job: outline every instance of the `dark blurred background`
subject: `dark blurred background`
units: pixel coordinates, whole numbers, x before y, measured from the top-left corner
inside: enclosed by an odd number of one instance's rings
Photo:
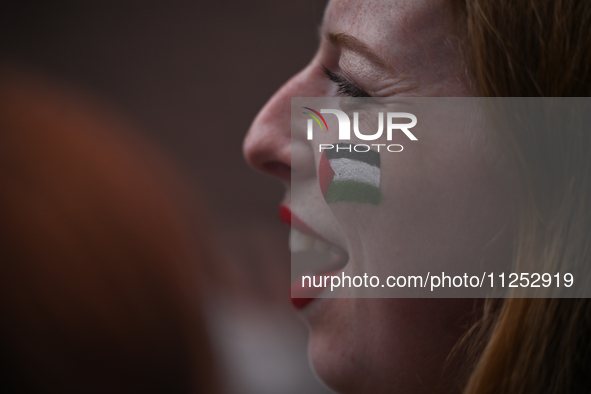
[[[3,57],[19,61],[91,91],[133,119],[203,185],[205,197],[214,209],[216,218],[222,227],[251,222],[277,224],[276,208],[282,194],[281,185],[255,173],[244,164],[241,151],[242,139],[258,110],[279,86],[306,64],[313,54],[317,44],[317,29],[321,21],[325,0],[279,1],[275,0],[167,1],[78,1],[58,0],[53,2],[35,1],[3,2],[0,11],[0,38]],[[222,155],[214,147],[224,147]]]
[[[185,172],[203,197],[216,229],[227,263],[221,270],[228,273],[228,290],[236,295],[246,294],[260,306],[266,303],[287,315],[290,273],[287,245],[288,231],[277,219],[277,208],[284,191],[279,183],[250,169],[243,160],[241,146],[243,138],[257,112],[278,87],[306,64],[313,55],[317,45],[317,34],[326,0],[279,1],[275,0],[161,1],[84,1],[56,0],[3,2],[0,8],[0,56],[2,61],[19,64],[90,93],[136,123],[148,138],[164,149]],[[285,332],[283,341],[290,341],[289,335],[304,335],[301,325],[293,333]],[[281,324],[271,318],[267,322],[269,329],[281,330]],[[287,324],[298,324],[296,318],[286,317]],[[222,324],[236,318],[230,316],[221,319]],[[305,351],[298,352],[297,357],[305,360]],[[295,389],[280,392],[299,392]],[[232,342],[227,347],[232,352]]]

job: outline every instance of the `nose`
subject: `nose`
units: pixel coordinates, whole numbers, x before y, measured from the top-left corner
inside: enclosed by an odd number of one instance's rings
[[[291,91],[292,79],[277,91],[259,112],[250,128],[244,141],[243,148],[245,158],[249,165],[257,170],[285,181],[290,181],[291,167],[290,108],[289,96]]]
[[[291,135],[291,97],[307,97],[320,96],[325,93],[323,81],[316,80],[321,73],[318,67],[311,64],[284,84],[272,97],[261,110],[255,119],[244,141],[243,150],[246,161],[255,169],[290,183],[292,168],[301,174],[304,169],[303,163],[313,162],[313,155],[311,150],[299,144],[292,144]]]

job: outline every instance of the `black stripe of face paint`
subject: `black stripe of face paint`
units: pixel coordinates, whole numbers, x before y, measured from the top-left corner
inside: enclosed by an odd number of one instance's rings
[[[361,161],[373,166],[380,168],[380,155],[377,151],[371,150],[364,152],[358,152],[354,150],[355,144],[345,143],[338,143],[334,148],[328,149],[323,150],[328,160],[344,158]],[[362,149],[366,149],[367,145],[363,145]],[[351,150],[349,153],[349,149]]]

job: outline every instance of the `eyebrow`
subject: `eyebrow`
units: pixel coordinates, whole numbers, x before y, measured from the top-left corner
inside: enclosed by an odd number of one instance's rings
[[[325,36],[328,41],[334,45],[347,49],[360,54],[364,56],[379,66],[390,71],[391,67],[380,56],[373,51],[364,43],[357,39],[357,38],[346,33],[340,33],[326,32]]]

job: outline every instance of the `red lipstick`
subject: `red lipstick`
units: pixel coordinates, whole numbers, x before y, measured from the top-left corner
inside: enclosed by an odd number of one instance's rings
[[[304,308],[310,303],[315,300],[318,295],[324,290],[324,287],[317,288],[315,287],[304,287],[302,281],[302,277],[301,277],[292,284],[291,290],[291,302],[294,307],[299,310]]]
[[[315,298],[324,288],[303,288],[301,278],[292,284],[290,295],[292,305],[297,309],[302,309],[315,299]],[[297,216],[293,214],[289,208],[284,205],[280,205],[279,210],[279,214],[280,220],[290,226],[319,238],[322,239],[319,235]]]
[[[306,273],[305,275],[316,279],[315,283],[323,283],[322,278],[327,275],[332,275],[336,274],[342,270],[346,264],[349,258],[347,253],[334,246],[309,226],[296,215],[285,205],[279,206],[279,216],[282,221],[295,229],[332,245],[332,255],[331,262],[328,263],[321,272],[316,272]],[[325,288],[324,286],[320,287],[313,286],[310,282],[306,287],[303,283],[302,277],[301,277],[293,283],[291,287],[291,301],[293,306],[297,309],[302,309],[318,297],[318,296]]]
[[[303,221],[286,206],[284,205],[280,205],[279,210],[279,214],[280,220],[291,227],[295,228],[300,231],[308,234],[325,242],[329,243],[325,238],[320,235]]]
[[[316,298],[293,298],[292,296],[291,301],[293,306],[297,309],[302,309],[315,299]]]

